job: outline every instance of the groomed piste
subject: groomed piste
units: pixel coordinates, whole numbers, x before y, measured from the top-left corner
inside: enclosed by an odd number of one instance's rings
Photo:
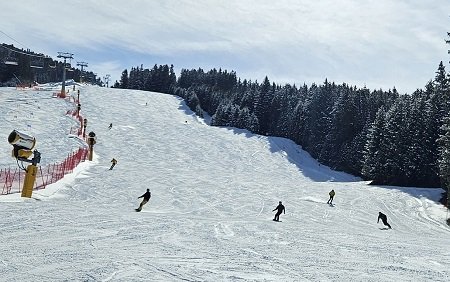
[[[80,92],[81,112],[88,121],[88,129],[97,135],[93,161],[82,162],[72,173],[43,190],[34,191],[31,199],[21,198],[20,194],[0,195],[0,280],[7,281],[450,281],[450,228],[445,224],[446,209],[436,202],[443,190],[436,189],[370,186],[359,178],[320,165],[292,141],[278,137],[258,136],[242,129],[209,126],[208,121],[195,116],[180,98],[166,94],[76,85]],[[57,161],[82,144],[82,140],[70,137],[70,129],[77,122],[65,113],[73,106],[65,100],[51,97],[51,92],[0,88],[0,131],[4,136],[0,145],[0,167],[16,166],[6,137],[13,129],[25,130],[35,136],[43,164]],[[153,196],[140,213],[134,212],[140,202],[139,196],[149,188]],[[286,206],[286,214],[281,214],[279,223],[273,222],[274,210],[280,200]],[[392,229],[386,231],[377,217],[380,211],[386,214]],[[331,188],[336,192],[332,207],[326,203]],[[109,170],[112,157],[118,161],[113,170]]]

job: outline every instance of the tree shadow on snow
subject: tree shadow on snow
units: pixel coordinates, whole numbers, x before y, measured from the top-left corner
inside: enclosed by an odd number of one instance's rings
[[[354,182],[361,181],[362,179],[347,173],[333,170],[329,167],[321,164],[307,152],[303,150],[300,146],[290,139],[279,137],[274,137],[268,136],[267,139],[270,145],[270,151],[273,153],[278,153],[284,155],[289,162],[296,165],[301,173],[306,177],[317,182]]]
[[[321,164],[316,160],[307,152],[303,150],[300,146],[291,140],[286,138],[260,135],[254,134],[247,130],[233,127],[226,127],[221,127],[227,129],[238,135],[243,135],[248,138],[259,138],[264,139],[268,142],[270,152],[283,155],[290,163],[294,164],[305,177],[317,182],[357,182],[362,181],[362,179],[347,173],[333,170],[327,166]],[[406,187],[375,185],[381,188],[400,190],[417,198],[425,197],[433,201],[443,203],[442,199],[446,199],[444,190],[439,188],[426,188]],[[175,96],[180,100],[179,110],[184,111],[186,115],[191,116],[198,121],[210,125],[211,117],[204,111],[204,117],[199,117],[189,108],[181,97]]]
[[[255,134],[245,129],[223,126],[227,129],[238,135],[243,135],[247,138],[257,138],[266,139],[269,145],[270,152],[283,155],[290,163],[294,164],[305,177],[317,182],[357,182],[362,181],[362,179],[347,173],[333,170],[327,166],[321,164],[316,160],[307,152],[303,150],[300,146],[291,140],[286,138],[260,135]],[[445,190],[438,188],[423,188],[374,185],[382,188],[400,190],[413,196],[420,199],[424,197],[436,202],[444,203],[443,199],[446,199]],[[208,113],[204,112],[204,117],[198,117],[186,104],[182,97],[175,96],[180,100],[179,110],[184,111],[189,116],[200,122],[210,125],[211,117]]]
[[[191,117],[195,120],[199,122],[204,123],[208,125],[210,125],[211,121],[211,117],[208,113],[204,112],[202,117],[199,116],[187,106],[185,101],[181,97],[175,96],[180,102],[178,109],[181,111],[183,111],[186,115]]]
[[[333,170],[327,166],[321,164],[294,142],[286,138],[269,136],[265,136],[254,134],[245,129],[242,129],[230,127],[222,127],[228,129],[239,135],[243,135],[248,138],[258,138],[263,139],[268,142],[269,146],[268,147],[271,153],[281,155],[288,161],[296,166],[301,174],[310,179],[317,182],[355,182],[362,181],[361,178],[342,172]]]
[[[354,182],[361,181],[361,178],[342,172],[332,170],[327,166],[321,164],[310,156],[310,154],[305,151],[293,141],[286,138],[259,135],[252,133],[249,130],[232,127],[228,127],[222,126],[237,135],[243,135],[248,138],[257,138],[266,139],[269,144],[269,150],[274,154],[280,154],[293,164],[297,166],[298,170],[306,177],[317,182]],[[211,117],[204,111],[204,117],[199,117],[189,108],[181,97],[176,96],[180,102],[178,109],[182,111],[187,115],[192,117],[200,122],[210,125]]]

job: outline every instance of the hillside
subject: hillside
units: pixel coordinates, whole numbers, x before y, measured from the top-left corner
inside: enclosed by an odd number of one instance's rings
[[[181,99],[174,96],[138,91],[84,86],[79,88],[83,116],[88,119],[88,131],[94,131],[97,136],[94,161],[81,164],[74,173],[43,190],[34,192],[32,199],[24,199],[17,195],[0,195],[0,213],[4,216],[0,222],[0,277],[6,281],[237,281],[447,281],[450,277],[450,229],[445,225],[446,209],[436,202],[443,190],[435,189],[369,186],[357,178],[320,165],[290,140],[256,135],[240,129],[210,126],[192,113]],[[15,160],[10,158],[11,146],[6,142],[6,137],[13,129],[26,130],[35,135],[45,163],[56,161],[81,144],[77,139],[68,137],[68,131],[75,121],[64,114],[72,106],[64,100],[50,98],[51,92],[18,91],[0,87],[0,115],[2,119],[0,130],[5,138],[0,144],[0,167],[15,166]],[[134,211],[147,187],[152,191],[152,198],[140,214]],[[274,209],[279,200],[286,206],[286,214],[281,215],[281,223],[273,222]],[[377,220],[379,210],[386,214],[393,230],[385,230]],[[332,208],[326,204],[330,189],[336,190],[335,204]],[[108,170],[113,157],[119,161],[113,171]]]

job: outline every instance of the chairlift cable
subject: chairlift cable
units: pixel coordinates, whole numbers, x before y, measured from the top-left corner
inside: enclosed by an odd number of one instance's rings
[[[6,36],[20,45],[22,45],[22,47],[26,48],[26,46],[15,39],[7,34],[1,30],[0,29],[0,33],[4,34]]]
[[[11,52],[13,52],[30,56],[34,57],[43,58],[51,58],[47,56],[42,54],[42,55],[28,53],[26,52],[15,50],[5,46],[2,44],[0,46],[10,51]],[[4,32],[5,31],[0,30],[0,33],[4,34],[6,36],[20,45],[24,48],[30,50],[32,50],[31,49],[27,47],[23,44],[18,41],[9,35]]]

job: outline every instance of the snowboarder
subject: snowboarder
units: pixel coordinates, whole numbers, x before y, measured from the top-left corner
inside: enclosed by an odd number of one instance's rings
[[[111,122],[108,128],[109,130],[112,129],[112,124]]]
[[[327,202],[328,204],[332,205],[332,202],[335,195],[335,191],[333,190],[332,189],[329,193],[330,198],[329,199]]]
[[[137,198],[143,198],[142,202],[140,204],[139,208],[138,208],[135,210],[139,212],[141,211],[143,206],[148,202],[151,197],[151,193],[148,188],[147,190],[148,191],[141,196]]]
[[[111,161],[112,164],[109,170],[112,170],[115,165],[117,164],[117,161],[114,157]]]
[[[277,213],[276,213],[274,218],[273,221],[279,221],[279,217],[281,213],[284,213],[285,215],[285,208],[281,201],[280,200],[278,205],[273,211],[277,210]]]
[[[391,229],[391,227],[389,223],[387,221],[387,216],[381,212],[379,212],[378,220],[377,222],[378,224],[380,219],[381,219],[384,225],[387,226],[388,226],[389,229]]]

